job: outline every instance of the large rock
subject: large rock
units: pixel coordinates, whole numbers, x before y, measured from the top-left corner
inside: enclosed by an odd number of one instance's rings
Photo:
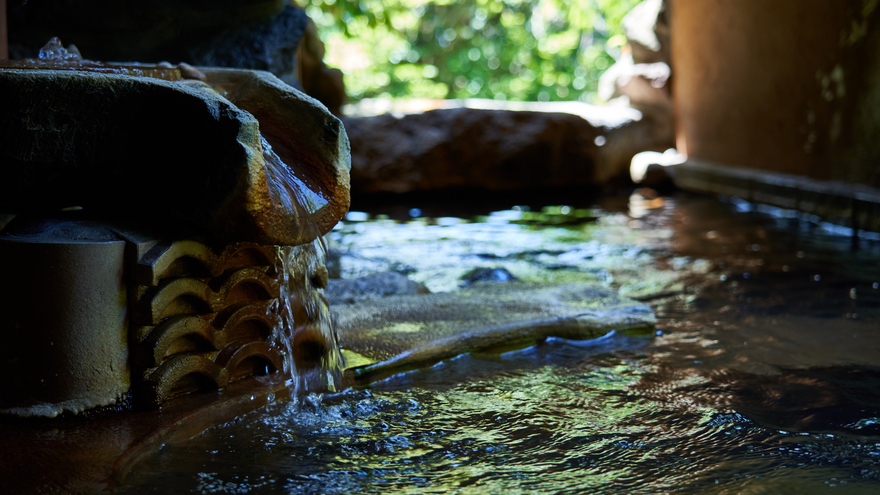
[[[593,142],[599,132],[577,116],[557,113],[519,112],[459,108],[437,110],[399,117],[389,114],[361,119],[349,119],[344,122],[352,140],[352,181],[356,190],[366,192],[400,192],[473,186],[496,190],[515,189],[530,187],[590,184],[595,183],[595,146]]]
[[[645,0],[627,13],[622,22],[631,52],[624,55],[602,75],[599,82],[598,94],[601,100],[610,100],[624,95],[632,107],[648,114],[657,124],[667,128],[670,144],[674,139],[673,134],[672,101],[669,82],[671,78],[669,52],[668,25],[666,15],[666,8],[663,0]]]
[[[201,82],[175,82],[125,75],[62,70],[0,69],[0,75],[0,176],[0,211],[11,213],[47,211],[75,206],[140,221],[160,223],[228,241],[251,241],[267,244],[301,244],[332,228],[348,207],[348,142],[342,124],[320,104],[267,73],[230,70],[206,70],[208,80],[226,90],[226,99]],[[286,176],[288,196],[294,196],[293,207],[280,206],[273,196],[279,177],[267,176],[261,132],[286,165],[280,174]]]
[[[230,67],[269,71],[289,85],[296,85],[296,52],[310,21],[302,9],[288,5],[276,15],[252,24],[245,23],[234,25],[220,32],[184,46],[175,49],[173,45],[163,49],[161,53],[166,58],[186,60],[190,64],[217,67]]]
[[[649,147],[644,146],[640,151],[661,151],[675,146],[675,129],[670,86],[671,72],[669,62],[669,39],[665,5],[663,0],[645,0],[630,11],[624,18],[622,23],[631,51],[623,56],[599,78],[598,98],[606,101],[621,97],[632,107],[642,113],[644,123],[639,136],[633,136],[633,140],[654,144]]]
[[[98,0],[91,2],[67,2],[55,0],[10,0],[10,37],[12,59],[35,58],[38,48],[50,37],[57,36],[77,46],[89,56],[101,60],[158,62],[164,60],[175,62],[184,61],[194,65],[237,68],[269,71],[288,84],[302,90],[322,102],[336,115],[345,97],[341,71],[325,67],[323,61],[324,48],[313,23],[302,9],[283,0],[259,0],[246,2],[222,0],[208,2],[194,1],[151,0],[138,2],[138,8],[120,7],[117,2]]]
[[[517,109],[494,109],[488,104],[466,102],[484,108],[445,108],[404,115],[392,113],[368,117],[349,118],[344,121],[352,144],[352,187],[359,192],[404,192],[468,187],[495,190],[511,190],[598,185],[627,172],[632,155],[641,151],[656,149],[662,151],[669,147],[665,136],[656,137],[653,127],[636,112],[630,109],[601,108],[575,102],[506,106]]]
[[[600,79],[599,97],[606,100],[626,95],[632,107],[640,110],[651,107],[662,107],[671,113],[672,102],[668,84],[671,75],[669,66],[664,62],[634,64],[631,57],[623,57],[605,72]]]
[[[328,68],[324,63],[324,45],[318,36],[315,24],[308,18],[303,10],[293,5],[289,5],[276,15],[253,25],[245,24],[232,27],[187,48],[185,53],[174,53],[169,46],[168,51],[193,64],[216,67],[241,68],[270,71],[285,83],[298,88],[322,103],[335,115],[339,115],[341,106],[346,99],[342,73],[339,69]],[[165,58],[177,59],[169,54]]]
[[[335,115],[341,116],[341,107],[347,99],[344,86],[343,74],[341,70],[327,67],[323,60],[325,51],[323,43],[319,37],[314,23],[310,18],[305,31],[299,44],[296,55],[296,79],[302,87],[303,91],[320,101]]]

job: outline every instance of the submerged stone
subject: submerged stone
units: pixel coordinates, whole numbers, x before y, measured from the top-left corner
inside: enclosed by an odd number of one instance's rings
[[[506,269],[502,267],[498,268],[491,268],[483,267],[472,270],[461,277],[463,286],[469,286],[477,282],[495,283],[508,282],[518,280],[515,276]]]
[[[540,342],[549,337],[583,340],[601,337],[612,331],[632,335],[648,335],[654,330],[655,319],[652,310],[647,306],[619,296],[615,290],[589,284],[547,284],[511,282],[504,284],[477,284],[470,288],[454,292],[415,296],[393,296],[363,304],[333,307],[341,346],[358,381],[366,381],[374,377],[424,366],[468,352],[520,348]]]
[[[363,302],[393,295],[403,295],[426,294],[430,292],[423,284],[411,280],[401,273],[388,271],[373,274],[350,280],[331,280],[325,290],[325,294],[330,304],[349,304]]]

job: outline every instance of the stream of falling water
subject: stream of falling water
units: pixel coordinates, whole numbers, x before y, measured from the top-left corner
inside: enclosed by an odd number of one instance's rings
[[[276,253],[277,268],[282,272],[279,298],[270,310],[281,316],[279,325],[272,331],[272,345],[280,349],[284,359],[283,370],[289,377],[295,394],[322,390],[335,391],[339,389],[345,363],[339,347],[336,332],[322,288],[315,287],[311,280],[313,275],[325,265],[326,251],[323,240],[320,236],[312,243],[300,246],[278,246]],[[311,333],[310,342],[318,341],[324,344],[312,349],[311,356],[305,356],[305,362],[297,362],[297,356],[303,357],[305,351],[295,348],[297,341],[302,341],[300,332]]]
[[[278,326],[272,330],[271,344],[280,350],[283,357],[283,372],[289,376],[295,397],[304,392],[323,390],[338,391],[345,363],[338,345],[338,341],[321,284],[315,284],[312,279],[322,270],[326,262],[326,246],[315,225],[305,224],[301,228],[314,230],[315,240],[311,243],[298,246],[276,246],[276,269],[280,274],[280,291],[278,300],[270,307],[270,311],[280,316]],[[277,207],[296,212],[302,218],[306,218],[327,204],[327,199],[311,189],[295,175],[293,170],[282,161],[265,138],[261,137],[267,184],[272,201]],[[306,349],[297,349],[297,345],[303,345]]]

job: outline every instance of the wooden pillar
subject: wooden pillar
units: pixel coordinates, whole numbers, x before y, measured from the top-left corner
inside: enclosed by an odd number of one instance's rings
[[[7,59],[8,57],[7,25],[6,0],[0,0],[0,60]]]
[[[686,149],[688,159],[806,176],[822,180],[841,180],[880,187],[877,164],[880,159],[880,142],[877,138],[880,121],[876,109],[880,107],[880,31],[880,8],[868,8],[859,0],[773,0],[667,0],[670,14],[672,74],[679,151]]]

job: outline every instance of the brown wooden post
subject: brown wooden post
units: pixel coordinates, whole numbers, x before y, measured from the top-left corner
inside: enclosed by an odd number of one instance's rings
[[[0,0],[0,60],[7,59],[8,55],[7,28],[6,7],[6,0]]]

